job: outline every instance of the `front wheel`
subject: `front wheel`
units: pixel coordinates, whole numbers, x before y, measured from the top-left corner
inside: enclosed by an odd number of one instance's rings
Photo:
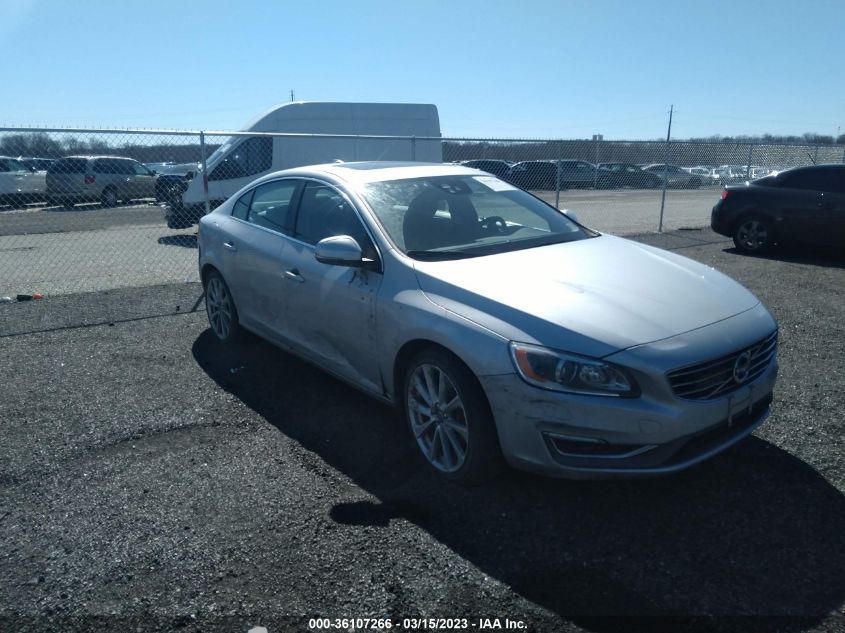
[[[753,216],[741,220],[736,226],[734,231],[733,238],[734,243],[738,250],[749,253],[762,253],[771,249],[774,244],[774,232],[771,225],[768,220],[758,216]]]
[[[427,464],[443,477],[465,484],[477,484],[494,477],[501,469],[503,461],[492,415],[484,393],[469,369],[454,357],[444,351],[433,349],[417,354],[405,373],[403,388],[403,410],[415,443]]]
[[[232,296],[226,283],[218,272],[212,271],[206,277],[204,286],[206,307],[209,324],[217,339],[223,343],[228,344],[235,342],[239,339],[241,333],[237,311]]]

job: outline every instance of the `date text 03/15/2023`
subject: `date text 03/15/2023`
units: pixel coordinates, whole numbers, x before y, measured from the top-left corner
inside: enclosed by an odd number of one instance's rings
[[[394,629],[412,631],[461,630],[527,630],[527,625],[523,620],[497,617],[491,618],[425,618],[421,617],[401,618],[311,618],[308,622],[308,630],[341,630],[349,632],[373,630],[373,631]]]

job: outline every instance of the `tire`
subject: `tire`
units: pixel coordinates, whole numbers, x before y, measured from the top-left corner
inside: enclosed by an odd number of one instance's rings
[[[101,203],[103,207],[109,208],[117,206],[118,202],[118,197],[116,191],[113,187],[108,187],[101,193]]]
[[[206,307],[210,328],[220,342],[227,345],[236,343],[242,338],[242,332],[239,322],[237,310],[229,288],[218,271],[210,271],[204,279],[204,291]]]
[[[774,245],[774,230],[770,221],[760,216],[747,216],[739,221],[734,228],[733,235],[733,240],[736,247],[739,251],[746,253],[763,253],[769,251]]]
[[[193,224],[181,217],[177,217],[169,216],[166,221],[167,227],[171,229],[183,229],[188,228]]]
[[[486,397],[472,372],[455,357],[442,350],[430,349],[417,354],[408,365],[402,381],[402,411],[418,453],[430,468],[442,477],[466,485],[479,484],[492,478],[501,472],[504,463],[492,415]]]

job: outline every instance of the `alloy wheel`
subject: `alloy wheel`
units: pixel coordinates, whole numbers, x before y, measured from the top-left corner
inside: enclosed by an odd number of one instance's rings
[[[408,383],[407,392],[408,413],[412,430],[418,445],[426,458],[437,470],[447,473],[456,472],[462,467],[466,459],[469,439],[469,431],[466,408],[452,379],[439,367],[433,364],[424,363],[415,368]]]
[[[738,228],[736,234],[739,245],[746,250],[751,251],[757,251],[766,247],[769,242],[769,231],[767,226],[762,222],[755,219],[744,221]]]
[[[225,284],[219,276],[213,276],[208,282],[206,289],[206,306],[210,325],[218,339],[225,341],[230,335],[232,328],[232,309],[233,305],[231,297]]]

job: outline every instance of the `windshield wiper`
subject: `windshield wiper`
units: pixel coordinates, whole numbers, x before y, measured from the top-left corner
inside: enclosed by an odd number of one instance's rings
[[[451,250],[447,251],[439,250],[411,250],[406,252],[407,255],[413,258],[426,261],[436,261],[467,258],[474,257],[481,255],[482,253],[460,250]]]

